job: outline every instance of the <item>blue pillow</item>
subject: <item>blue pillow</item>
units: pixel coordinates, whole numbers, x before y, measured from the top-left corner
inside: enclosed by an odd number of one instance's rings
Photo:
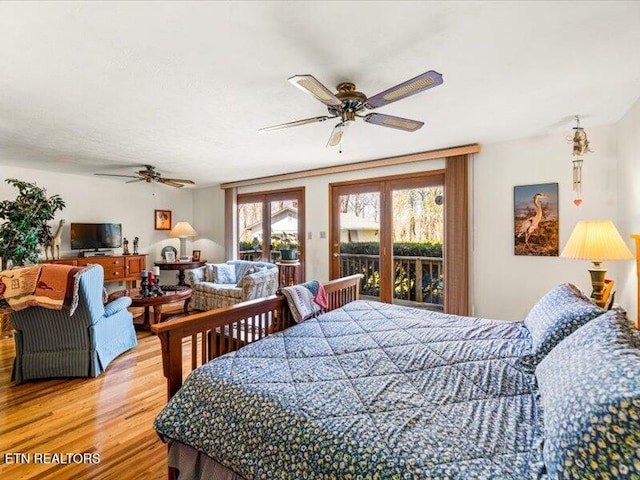
[[[520,366],[532,373],[536,366],[557,344],[576,330],[591,320],[606,312],[596,305],[573,285],[568,283],[557,286],[540,299],[531,310],[524,321],[525,326],[529,330],[532,340],[532,349],[531,353],[520,358]]]
[[[236,274],[234,265],[230,264],[211,264],[211,270],[213,277],[213,282],[219,284],[236,284]]]
[[[626,317],[611,311],[581,327],[555,347],[540,363],[535,370],[543,411],[545,437],[543,451],[544,460],[550,478],[640,478],[640,373],[640,333],[629,325]]]

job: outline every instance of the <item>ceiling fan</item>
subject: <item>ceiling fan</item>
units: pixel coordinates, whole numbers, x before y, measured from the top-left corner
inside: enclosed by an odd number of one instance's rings
[[[102,176],[133,178],[135,180],[130,180],[124,183],[131,183],[143,181],[150,183],[154,182],[180,188],[187,184],[193,185],[195,182],[191,180],[168,178],[162,177],[160,173],[156,171],[154,166],[148,165],[144,165],[146,169],[135,172],[135,175],[108,174],[102,173],[95,173],[95,175]]]
[[[335,118],[339,119],[330,136],[327,147],[335,146],[339,144],[349,124],[355,121],[356,117],[361,118],[368,123],[413,132],[424,126],[424,122],[378,113],[363,114],[365,110],[372,110],[442,84],[444,79],[441,74],[431,70],[411,79],[370,97],[356,90],[355,84],[348,82],[344,82],[337,85],[335,94],[311,75],[296,75],[288,79],[288,81],[326,105],[330,115],[320,116],[310,118],[263,128],[258,131],[264,133],[296,126],[320,122]]]

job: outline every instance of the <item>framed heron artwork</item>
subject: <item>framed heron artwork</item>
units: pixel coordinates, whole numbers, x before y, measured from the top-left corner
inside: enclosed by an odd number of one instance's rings
[[[514,186],[514,255],[539,256],[559,256],[559,225],[558,202],[558,183],[541,184],[518,186]]]

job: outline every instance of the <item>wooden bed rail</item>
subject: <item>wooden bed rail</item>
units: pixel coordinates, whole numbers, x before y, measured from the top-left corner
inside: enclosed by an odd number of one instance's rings
[[[249,343],[289,327],[292,320],[286,299],[281,295],[274,295],[269,297],[245,302],[228,307],[194,314],[175,320],[153,325],[151,329],[160,339],[162,351],[163,372],[167,380],[167,391],[169,400],[179,389],[183,381],[183,369],[190,371],[218,356],[234,351]],[[330,281],[324,284],[328,304],[327,311],[333,310],[358,299],[362,275],[358,274]],[[184,366],[185,352],[190,355],[190,364]]]

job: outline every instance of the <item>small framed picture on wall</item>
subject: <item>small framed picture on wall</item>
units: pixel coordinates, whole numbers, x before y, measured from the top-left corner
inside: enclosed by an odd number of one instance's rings
[[[193,250],[192,255],[192,261],[197,262],[199,262],[201,257],[201,251],[199,250]]]
[[[514,255],[537,256],[559,256],[559,224],[558,201],[558,183],[514,186]]]
[[[154,226],[155,230],[171,230],[171,210],[154,210]]]

